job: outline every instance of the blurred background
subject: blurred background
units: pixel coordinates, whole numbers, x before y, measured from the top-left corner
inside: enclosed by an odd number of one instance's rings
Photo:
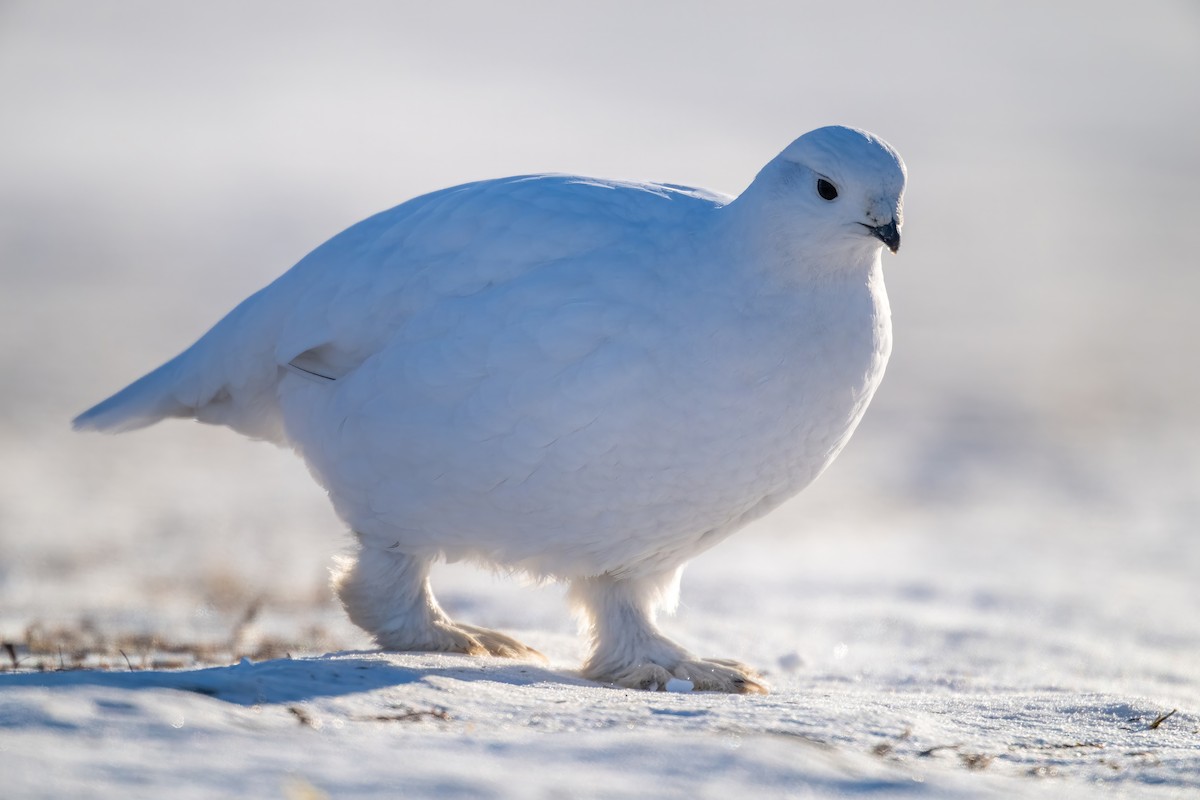
[[[1196,355],[1196,298],[1200,296],[1200,7],[1193,2],[802,3],[310,2],[8,2],[0,7],[0,375],[0,637],[20,638],[28,625],[92,624],[184,636],[226,630],[253,606],[275,628],[319,647],[363,644],[332,604],[326,585],[327,558],[347,542],[324,497],[294,456],[220,430],[176,422],[121,437],[71,434],[69,418],[186,347],[228,310],[327,238],[361,218],[429,190],[475,179],[549,170],[675,182],[739,193],[762,165],[800,133],[834,121],[871,129],[898,148],[910,170],[903,249],[884,263],[895,318],[895,355],[875,404],[842,459],[803,496],[696,564],[693,603],[745,546],[789,553],[790,581],[882,581],[907,573],[1018,598],[1031,584],[1127,615],[1152,604],[1197,610],[1200,567],[1200,360]],[[571,632],[553,587],[531,602],[470,571],[445,578],[451,610],[484,592],[492,622]],[[745,557],[747,581],[766,565]]]

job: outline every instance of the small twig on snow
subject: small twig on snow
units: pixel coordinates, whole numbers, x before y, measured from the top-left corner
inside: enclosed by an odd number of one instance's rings
[[[993,761],[995,756],[982,753],[960,753],[959,756],[961,761],[966,768],[973,771],[980,771],[986,769]]]
[[[304,708],[298,705],[291,705],[286,708],[293,716],[295,716],[300,724],[315,729],[318,727],[315,721],[307,712]]]
[[[875,755],[881,757],[885,757],[893,754],[895,749],[895,743],[901,742],[909,739],[912,735],[912,728],[905,728],[902,732],[895,737],[892,741],[883,742],[874,746],[871,751]]]
[[[241,654],[242,646],[247,633],[254,622],[260,614],[264,601],[264,597],[260,596],[252,600],[232,629],[230,635],[230,649],[234,652],[235,657]]]
[[[1177,709],[1172,709],[1172,710],[1158,716],[1149,724],[1148,729],[1151,730],[1157,730],[1164,722],[1177,713]]]
[[[1105,749],[1106,745],[1101,742],[1066,742],[1062,743],[1035,744],[1021,743],[1010,744],[1008,750],[1043,750],[1048,751],[1059,750],[1091,748],[1098,749]]]
[[[917,753],[917,757],[924,758],[930,757],[939,752],[945,750],[955,751],[959,750],[962,746],[961,744],[951,744],[949,745],[941,745],[932,747]]]
[[[427,710],[419,710],[411,709],[395,714],[384,714],[355,718],[362,721],[378,721],[382,722],[389,721],[418,721],[425,718],[437,719],[443,721],[449,721],[450,717],[445,708],[435,708]]]

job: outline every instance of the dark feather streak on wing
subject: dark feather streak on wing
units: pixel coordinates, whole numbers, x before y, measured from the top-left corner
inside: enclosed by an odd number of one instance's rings
[[[327,343],[307,350],[290,359],[284,366],[300,375],[321,382],[333,382],[346,376],[359,367],[363,360],[362,354],[348,352],[330,343]]]
[[[303,377],[315,379],[321,382],[333,382],[337,379],[330,375],[326,375],[321,372],[306,368],[296,362],[305,357],[302,355],[285,366]]]

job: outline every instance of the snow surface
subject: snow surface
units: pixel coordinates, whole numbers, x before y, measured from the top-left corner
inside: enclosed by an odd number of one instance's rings
[[[0,789],[15,797],[368,796],[497,797],[1194,797],[1200,794],[1200,371],[1194,353],[1196,175],[1200,174],[1200,107],[1189,102],[1200,67],[1200,32],[1187,2],[1131,11],[1090,3],[804,9],[800,4],[686,11],[667,3],[577,11],[519,3],[461,11],[364,4],[361,14],[215,2],[190,6],[131,2],[115,6],[8,3],[0,29],[0,86],[8,107],[0,167],[0,640],[13,644],[19,670],[0,648]],[[763,161],[800,132],[835,120],[877,131],[903,152],[910,169],[904,249],[886,265],[897,347],[880,393],[846,452],[806,494],[697,560],[684,576],[680,614],[663,622],[667,632],[702,655],[739,658],[768,672],[770,696],[627,692],[586,683],[574,673],[584,652],[557,586],[529,587],[458,564],[434,574],[442,605],[463,621],[505,629],[548,655],[548,665],[374,652],[331,601],[325,573],[342,528],[296,458],[223,431],[179,424],[115,438],[71,435],[66,421],[86,405],[182,348],[234,304],[344,225],[420,192],[471,179],[549,169],[740,189]]]

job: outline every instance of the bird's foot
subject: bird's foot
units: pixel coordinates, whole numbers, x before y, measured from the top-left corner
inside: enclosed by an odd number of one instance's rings
[[[593,650],[583,669],[583,676],[592,680],[624,687],[651,691],[692,690],[731,693],[768,693],[757,671],[736,661],[720,659],[700,659],[662,633],[654,623],[655,611],[676,596],[679,569],[666,573],[630,578],[619,578],[608,574],[574,580],[571,587],[571,598],[587,625],[593,641]]]
[[[385,548],[363,545],[353,557],[340,559],[333,580],[333,585],[351,620],[370,634],[381,649],[397,652],[440,652],[498,656],[508,658],[546,660],[542,654],[513,638],[497,631],[455,622],[447,616],[433,597],[429,584],[430,560]]]
[[[440,619],[414,637],[411,630],[390,632],[383,631],[374,635],[381,649],[402,652],[422,651],[459,653],[480,656],[488,655],[506,658],[547,661],[543,654],[512,637],[494,630]]]
[[[688,658],[680,660],[669,667],[656,663],[648,662],[631,665],[605,675],[587,674],[590,679],[628,688],[652,691],[665,691],[672,680],[691,682],[693,690],[745,694],[750,693],[767,694],[768,690],[759,673],[749,666],[733,660],[721,659],[700,659]]]
[[[548,661],[543,654],[512,637],[495,630],[464,624],[458,622],[455,626],[477,642],[479,646],[483,648],[483,653],[477,652],[472,654],[487,654],[506,658],[539,660],[543,662]]]

